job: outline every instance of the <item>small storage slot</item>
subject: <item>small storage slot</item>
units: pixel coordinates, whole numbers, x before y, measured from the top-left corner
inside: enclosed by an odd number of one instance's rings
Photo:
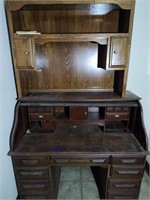
[[[69,107],[53,107],[53,113],[54,119],[59,120],[69,119],[70,111]]]
[[[105,132],[108,132],[106,133],[111,132],[116,132],[114,133],[118,132],[122,132],[126,131],[127,133],[128,129],[128,121],[106,121],[105,124]]]
[[[100,116],[99,107],[88,107],[88,119],[93,120],[97,120],[102,119],[102,116]]]

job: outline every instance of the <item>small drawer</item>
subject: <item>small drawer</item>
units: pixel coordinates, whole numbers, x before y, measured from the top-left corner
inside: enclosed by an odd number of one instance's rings
[[[19,180],[18,183],[18,187],[20,191],[24,193],[30,191],[37,190],[43,192],[41,191],[46,191],[50,189],[50,183],[48,179],[47,180],[43,179],[44,180],[40,179],[42,180],[37,179],[39,180],[31,179],[32,180],[28,179],[24,180],[26,179],[22,180]]]
[[[31,113],[52,113],[53,107],[43,106],[31,106],[29,107],[28,108],[28,112]]]
[[[127,189],[134,190],[139,190],[141,183],[141,179],[115,179],[109,178],[108,184],[108,188],[114,190],[129,190]]]
[[[107,197],[105,198],[110,199],[124,199],[122,200],[129,199],[133,199],[131,200],[136,199],[138,199],[139,193],[139,191],[130,191],[130,189],[128,190],[117,190],[119,191],[108,190]]]
[[[144,165],[145,163],[145,157],[114,157],[112,158],[112,162],[115,166],[115,164],[122,165],[122,164],[125,165]]]
[[[42,167],[26,168],[17,168],[15,169],[17,178],[40,178],[38,179],[43,178],[47,178],[49,177],[49,173],[48,166],[46,167]]]
[[[19,166],[22,167],[26,167],[39,166],[48,165],[49,163],[49,157],[20,157],[22,158],[18,157],[17,158],[13,158],[13,160],[15,167]]]
[[[86,120],[88,117],[88,107],[71,107],[70,110],[70,119],[75,120]]]
[[[134,167],[124,166],[126,167],[118,166],[112,166],[111,171],[111,177],[116,178],[141,178],[143,177],[144,167],[142,168],[138,167]]]
[[[105,115],[105,119],[112,120],[128,120],[129,116],[129,113],[128,112],[124,112],[123,114],[123,112],[119,113],[114,112],[116,113],[106,112]]]
[[[52,114],[50,113],[51,114],[47,113],[36,113],[32,114],[29,114],[30,121],[39,121],[48,120],[52,120]]]

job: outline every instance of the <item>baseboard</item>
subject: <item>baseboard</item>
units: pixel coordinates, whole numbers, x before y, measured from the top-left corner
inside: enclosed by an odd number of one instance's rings
[[[146,160],[145,169],[145,170],[149,177],[150,177],[150,165]]]

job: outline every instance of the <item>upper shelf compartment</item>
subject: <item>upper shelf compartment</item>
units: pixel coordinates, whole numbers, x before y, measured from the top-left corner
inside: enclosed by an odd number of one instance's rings
[[[128,33],[129,29],[131,10],[122,8],[116,4],[104,3],[100,4],[99,3],[95,4],[44,4],[46,5],[40,4],[31,4],[25,5],[17,10],[11,11],[12,20],[13,28],[13,33],[16,33],[16,31],[36,31],[42,34],[66,34],[101,33]]]

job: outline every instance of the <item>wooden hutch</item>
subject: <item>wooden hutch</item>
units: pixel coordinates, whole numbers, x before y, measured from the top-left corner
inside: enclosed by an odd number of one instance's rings
[[[18,199],[56,199],[57,195],[61,166],[75,165],[76,166],[90,166],[99,191],[100,198],[107,199],[138,199],[141,182],[143,175],[147,152],[147,136],[143,125],[142,110],[139,97],[126,90],[132,30],[134,11],[134,0],[20,0],[6,0],[6,8],[14,67],[14,71],[18,96],[15,111],[14,121],[12,131],[10,137],[10,149],[9,154],[12,159],[18,192]]]

